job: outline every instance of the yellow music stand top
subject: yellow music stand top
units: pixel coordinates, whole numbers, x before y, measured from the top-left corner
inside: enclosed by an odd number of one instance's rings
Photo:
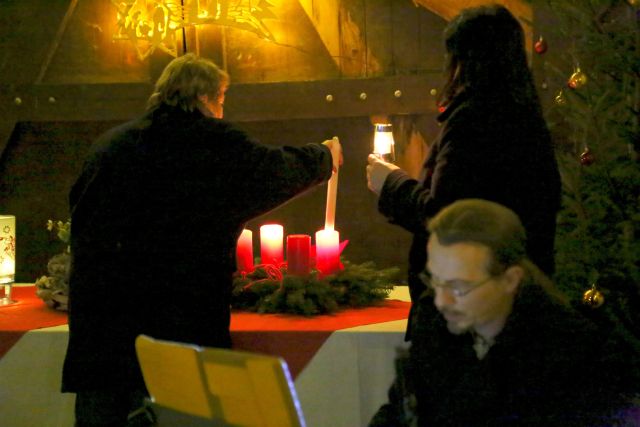
[[[305,422],[285,360],[277,357],[238,351],[197,346],[188,344],[154,339],[144,334],[136,338],[136,349],[145,382],[153,402],[169,409],[212,420],[231,426],[246,427],[305,427]]]

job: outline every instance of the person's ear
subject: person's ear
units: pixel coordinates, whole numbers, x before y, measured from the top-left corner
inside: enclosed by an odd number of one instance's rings
[[[515,293],[523,279],[525,274],[524,270],[521,266],[517,265],[513,265],[506,269],[503,275],[506,284],[506,288],[509,293]]]

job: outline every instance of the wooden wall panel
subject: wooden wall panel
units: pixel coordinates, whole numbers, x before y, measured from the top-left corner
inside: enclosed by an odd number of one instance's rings
[[[394,28],[392,20],[392,0],[366,0],[361,11],[364,15],[365,23],[365,38],[367,49],[366,76],[369,77],[394,74],[394,54],[393,50],[394,40]]]
[[[0,81],[4,84],[21,84],[34,82],[44,61],[51,42],[71,0],[1,0],[0,5]]]
[[[92,83],[113,83],[146,82],[150,81],[149,66],[149,61],[140,61],[132,44],[127,41],[114,41],[112,37],[116,30],[116,8],[108,1],[79,1],[75,11],[64,33],[54,56],[43,78],[42,83],[77,83],[81,84]]]
[[[341,75],[344,77],[367,77],[368,62],[372,60],[372,55],[368,48],[366,38],[366,18],[363,12],[366,0],[350,0],[347,2],[341,2],[337,13],[338,19],[339,48],[338,59],[340,65]]]
[[[341,41],[339,16],[338,13],[342,0],[298,0],[301,6],[315,28],[324,44],[330,56],[338,63],[341,53]]]
[[[316,14],[309,17],[331,53],[334,49],[335,37],[339,37],[339,55],[337,60],[343,77],[369,77],[412,74],[427,70],[441,69],[443,51],[442,34],[446,21],[424,8],[418,8],[411,0],[341,0],[338,5],[334,2],[315,2],[302,0],[306,12]],[[336,22],[332,19],[323,17],[338,15],[338,31],[331,26]],[[338,7],[337,11],[332,15],[330,11],[330,7]]]
[[[339,76],[338,67],[324,43],[297,0],[282,0],[279,7],[273,9],[279,19],[264,21],[278,42],[275,43],[261,39],[251,33],[230,28],[224,30],[226,35],[225,49],[227,68],[233,80],[237,82],[250,83],[333,79]],[[209,31],[205,27],[200,31]]]
[[[524,0],[412,0],[448,21],[449,21],[457,15],[465,8],[475,7],[490,4],[501,4],[508,8],[515,17],[518,18],[523,27],[525,35],[525,45],[528,52],[531,53],[533,46],[533,10],[530,1]]]
[[[391,22],[392,34],[390,34],[390,40],[393,58],[393,68],[396,74],[412,74],[442,70],[444,54],[443,32],[447,22],[442,18],[430,12],[424,8],[406,4],[402,2],[391,2]]]
[[[64,249],[64,245],[45,229],[48,218],[64,220],[69,217],[68,202],[68,193],[79,172],[90,144],[99,134],[117,123],[105,121],[102,122],[23,122],[18,124],[0,162],[0,213],[16,215],[16,281],[21,282],[32,282],[46,272],[46,265],[49,258]]]

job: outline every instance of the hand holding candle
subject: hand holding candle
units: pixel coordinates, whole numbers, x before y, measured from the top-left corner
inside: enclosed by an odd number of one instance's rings
[[[379,195],[388,176],[392,172],[400,168],[394,164],[382,161],[379,157],[374,154],[369,154],[368,159],[368,166],[366,167],[367,183],[369,189]]]
[[[343,165],[343,157],[342,148],[338,137],[333,137],[332,139],[323,141],[323,145],[330,149],[332,155],[333,169],[334,172],[337,172],[338,168]]]

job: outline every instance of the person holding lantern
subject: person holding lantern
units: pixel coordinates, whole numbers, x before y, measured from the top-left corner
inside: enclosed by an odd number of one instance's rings
[[[527,61],[522,26],[504,6],[492,5],[463,10],[447,27],[444,34],[448,61],[447,68],[448,79],[440,96],[438,121],[443,128],[432,146],[418,181],[393,164],[385,162],[374,155],[369,156],[367,170],[368,187],[379,196],[378,210],[390,220],[414,234],[410,251],[408,282],[412,301],[417,301],[425,288],[418,276],[427,260],[426,243],[429,237],[424,225],[425,220],[456,200],[464,198],[480,198],[498,202],[514,210],[522,219],[528,235],[527,252],[536,265],[550,276],[554,270],[554,240],[561,187],[558,166]]]
[[[135,338],[141,333],[157,338],[214,347],[230,347],[230,305],[237,240],[247,221],[267,212],[309,189],[327,181],[342,161],[341,145],[337,139],[298,147],[278,147],[261,144],[223,120],[223,106],[230,77],[210,60],[187,54],[171,61],[160,75],[143,116],[106,132],[94,144],[80,176],[70,191],[72,268],[70,274],[69,317],[69,342],[63,369],[62,391],[76,393],[76,427],[101,426],[125,426],[130,412],[139,413],[146,390],[135,353]]]

